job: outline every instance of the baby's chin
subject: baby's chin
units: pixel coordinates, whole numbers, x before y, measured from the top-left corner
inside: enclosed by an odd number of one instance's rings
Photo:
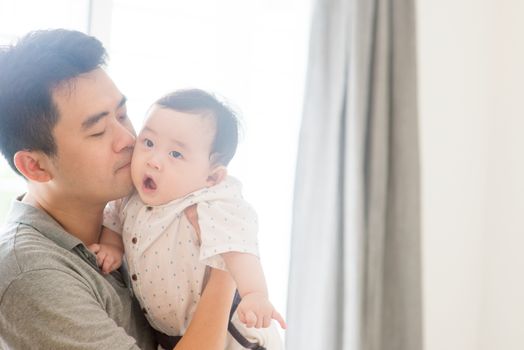
[[[142,193],[140,190],[136,189],[137,192],[141,200],[145,205],[150,206],[160,206],[168,203],[172,201],[170,200],[163,200],[159,198],[152,198],[152,196],[147,194]]]
[[[139,183],[135,183],[137,182],[133,181],[134,191],[138,194],[140,198],[143,203],[149,206],[157,206],[162,205],[167,203],[167,201],[162,201],[155,198],[150,194],[146,194],[141,190],[142,186],[143,186],[141,182]]]

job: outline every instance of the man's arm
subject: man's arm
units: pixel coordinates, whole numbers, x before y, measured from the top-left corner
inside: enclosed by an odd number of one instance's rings
[[[203,292],[192,320],[185,334],[175,348],[175,350],[191,350],[195,349],[204,350],[209,350],[224,349],[227,332],[227,327],[235,289],[235,284],[229,273],[222,270],[212,269],[209,280]]]

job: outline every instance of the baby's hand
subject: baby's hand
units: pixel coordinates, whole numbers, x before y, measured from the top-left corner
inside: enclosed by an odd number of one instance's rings
[[[108,274],[113,271],[117,269],[121,266],[122,262],[123,252],[120,248],[110,244],[93,244],[87,247],[96,255],[97,259],[97,264],[101,269],[103,274]]]
[[[241,301],[238,306],[237,311],[239,320],[249,328],[253,327],[258,328],[265,328],[269,327],[271,323],[271,319],[275,319],[283,329],[287,329],[287,325],[282,317],[275,309],[269,301],[267,297],[261,293],[253,293],[249,293],[243,296]]]

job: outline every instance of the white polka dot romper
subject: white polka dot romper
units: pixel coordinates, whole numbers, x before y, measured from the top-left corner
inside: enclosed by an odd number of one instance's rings
[[[117,232],[122,232],[126,258],[134,292],[152,326],[168,335],[182,335],[186,330],[199,300],[206,266],[225,269],[225,264],[220,254],[232,251],[249,253],[258,256],[257,231],[257,216],[251,206],[241,197],[241,183],[230,175],[218,185],[196,191],[184,197],[160,206],[147,206],[136,193],[124,199],[109,203],[104,213],[104,225]],[[184,209],[196,203],[201,235],[201,244],[194,230],[184,213]]]

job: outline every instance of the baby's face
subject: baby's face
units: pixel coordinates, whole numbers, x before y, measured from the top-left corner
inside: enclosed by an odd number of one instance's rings
[[[209,158],[215,131],[214,121],[211,117],[181,112],[155,105],[150,110],[143,128],[138,136],[133,155],[131,167],[133,182],[142,200],[149,205],[160,205],[184,196],[193,191],[209,186],[208,176],[213,168]]]

